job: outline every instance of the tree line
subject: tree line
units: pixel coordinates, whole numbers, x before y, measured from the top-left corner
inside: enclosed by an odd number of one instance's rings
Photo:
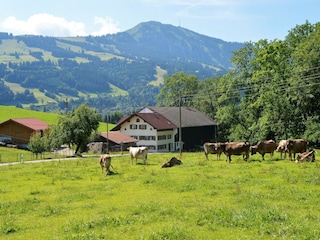
[[[180,93],[182,106],[191,106],[199,109],[217,121],[218,125],[218,141],[249,141],[254,143],[261,140],[270,139],[306,138],[312,146],[320,146],[320,64],[320,23],[310,24],[307,20],[306,24],[298,25],[289,31],[284,40],[275,40],[269,41],[264,39],[257,42],[248,42],[240,49],[233,54],[231,61],[235,67],[223,76],[208,78],[201,81],[194,75],[189,75],[179,72],[165,78],[165,82],[157,98],[157,104],[161,106],[177,106]]]

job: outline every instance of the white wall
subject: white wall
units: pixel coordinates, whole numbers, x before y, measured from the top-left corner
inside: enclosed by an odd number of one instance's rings
[[[138,140],[137,145],[140,146],[147,146],[150,151],[171,151],[175,150],[174,147],[174,134],[176,134],[176,130],[157,131],[149,124],[142,119],[134,115],[129,121],[123,123],[120,129],[121,132],[125,134],[135,138]]]

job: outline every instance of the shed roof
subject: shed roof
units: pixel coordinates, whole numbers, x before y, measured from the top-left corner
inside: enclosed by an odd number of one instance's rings
[[[9,122],[14,122],[22,125],[33,130],[43,130],[49,127],[47,123],[40,120],[36,118],[12,118],[2,123]]]
[[[119,131],[110,131],[109,133],[105,132],[101,133],[101,136],[117,144],[126,143],[134,143],[138,141],[134,138],[127,135]]]

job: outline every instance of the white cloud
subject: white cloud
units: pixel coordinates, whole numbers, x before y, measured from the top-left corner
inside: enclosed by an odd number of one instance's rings
[[[90,33],[92,34],[90,35],[96,36],[100,36],[102,35],[115,33],[120,31],[118,27],[118,23],[113,20],[112,18],[108,17],[104,18],[100,17],[95,17],[94,21],[94,25],[99,25],[100,27],[100,29],[98,31]]]
[[[95,36],[118,32],[119,30],[116,22],[110,18],[95,17],[94,21],[94,25],[98,25],[100,27],[99,30],[89,33],[86,31],[86,27],[84,23],[80,22],[73,21],[69,21],[64,18],[45,13],[39,13],[31,16],[26,20],[20,20],[13,16],[7,18],[0,23],[1,31],[5,31],[14,34],[14,35],[27,34],[61,37],[66,36],[86,36],[90,34]]]

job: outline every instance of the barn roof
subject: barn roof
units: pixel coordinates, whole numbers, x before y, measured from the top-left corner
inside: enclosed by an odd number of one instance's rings
[[[216,125],[216,124],[213,120],[203,113],[198,110],[194,108],[188,107],[181,107],[181,127],[190,127],[205,126],[209,126]],[[174,124],[178,126],[180,125],[180,116],[179,111],[180,111],[179,107],[147,107],[143,109],[139,112],[155,112],[162,115]]]
[[[134,143],[138,141],[134,138],[127,135],[119,131],[110,131],[109,133],[105,132],[101,133],[101,136],[117,144],[121,144],[121,142],[125,144],[126,143]]]
[[[22,125],[33,130],[43,130],[49,127],[47,123],[40,120],[36,118],[12,118],[2,123],[9,122],[14,122]]]
[[[173,129],[177,128],[177,125],[172,122],[162,115],[156,112],[151,113],[147,112],[149,113],[138,112],[128,116],[121,118],[113,130],[119,130],[121,125],[126,121],[133,117],[133,116],[137,116],[142,119],[146,122],[148,123],[154,128],[158,130],[164,130]]]
[[[126,116],[119,120],[119,121],[113,130],[119,130],[122,124],[126,121],[130,119],[134,116],[137,116],[152,125],[155,129],[159,130],[176,129],[180,124],[180,116],[179,111],[180,111],[179,107],[146,107],[136,113]],[[181,127],[187,127],[210,126],[217,125],[213,120],[203,113],[198,110],[194,108],[188,107],[181,107]]]

